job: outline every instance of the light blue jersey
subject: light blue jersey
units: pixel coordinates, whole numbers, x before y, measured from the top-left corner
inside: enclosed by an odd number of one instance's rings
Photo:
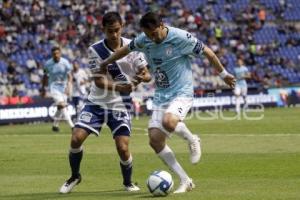
[[[68,75],[72,69],[72,67],[68,60],[64,58],[61,57],[58,63],[54,62],[54,61],[52,58],[48,60],[47,61],[45,64],[45,70],[48,76],[48,82],[50,87],[56,87],[54,88],[62,92],[65,90],[67,83]]]
[[[168,32],[167,36],[159,45],[153,42],[143,33],[138,36],[130,43],[129,47],[131,51],[139,51],[144,53],[149,66],[149,70],[155,79],[156,88],[154,98],[154,104],[159,105],[166,104],[177,97],[193,97],[193,81],[191,63],[191,56],[199,56],[203,53],[204,44],[199,40],[192,36],[189,32],[173,27],[168,27]]]
[[[245,79],[246,78],[242,78],[249,73],[248,69],[244,66],[240,66],[242,67],[235,67],[234,70],[235,75],[237,80],[236,83],[237,86],[240,87],[247,87],[247,83]]]

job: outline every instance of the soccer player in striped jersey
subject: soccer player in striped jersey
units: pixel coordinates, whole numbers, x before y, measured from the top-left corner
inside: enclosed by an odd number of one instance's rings
[[[131,119],[130,112],[132,105],[130,94],[140,82],[147,82],[152,79],[147,69],[147,63],[144,58],[142,53],[134,52],[120,60],[111,64],[104,70],[100,68],[100,64],[114,52],[120,48],[129,44],[130,40],[121,36],[123,25],[122,20],[119,14],[115,12],[108,12],[103,17],[102,23],[105,39],[101,40],[90,46],[88,51],[89,57],[89,67],[93,76],[93,81],[90,92],[88,96],[87,101],[80,114],[71,138],[71,145],[69,155],[69,159],[71,170],[71,177],[60,187],[60,193],[69,193],[81,180],[80,169],[80,165],[83,153],[82,145],[85,140],[91,133],[98,135],[104,122],[110,129],[115,141],[116,148],[120,158],[120,165],[123,178],[123,184],[126,191],[137,191],[141,188],[132,183],[131,176],[132,176],[133,158],[129,150],[129,138],[131,131]]]

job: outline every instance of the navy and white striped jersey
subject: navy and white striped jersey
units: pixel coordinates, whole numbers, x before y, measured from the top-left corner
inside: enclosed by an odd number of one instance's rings
[[[138,52],[132,52],[125,57],[108,66],[108,79],[117,82],[122,82],[126,83],[131,82],[133,76],[135,76],[138,70],[143,67],[147,65],[146,61],[143,54]],[[99,105],[104,108],[115,110],[128,110],[131,105],[131,99],[130,94],[126,94],[115,91],[112,91],[100,88],[97,87],[93,81],[88,99],[92,103]],[[89,69],[93,75],[97,75],[96,72],[101,69],[99,67],[102,61],[110,56],[114,52],[109,49],[105,43],[105,40],[100,40],[102,41],[97,42],[89,47],[88,55],[89,57]],[[129,44],[131,40],[122,37],[122,46]]]

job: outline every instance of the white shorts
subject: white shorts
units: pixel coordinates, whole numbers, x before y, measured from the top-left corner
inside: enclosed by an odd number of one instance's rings
[[[61,89],[54,86],[50,86],[50,94],[53,99],[55,103],[55,104],[66,103],[67,103],[67,96]]]
[[[193,98],[187,97],[177,97],[167,105],[163,106],[158,106],[154,105],[153,108],[152,116],[149,122],[148,128],[158,128],[165,132],[166,132],[162,125],[162,120],[165,113],[171,113],[179,117],[181,121],[183,121],[193,104]]]
[[[236,86],[234,90],[234,94],[237,96],[241,96],[239,95],[243,96],[246,96],[247,94],[247,87],[244,87]]]

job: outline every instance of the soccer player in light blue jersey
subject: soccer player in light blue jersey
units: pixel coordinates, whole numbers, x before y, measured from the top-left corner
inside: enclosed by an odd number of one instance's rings
[[[50,94],[54,101],[57,107],[57,111],[54,115],[54,119],[53,123],[52,130],[59,133],[59,121],[64,118],[73,129],[74,125],[71,118],[67,111],[67,105],[68,107],[67,99],[70,94],[72,85],[72,78],[71,73],[72,67],[68,60],[61,56],[61,51],[59,47],[53,47],[51,51],[52,55],[52,58],[46,61],[44,68],[45,74],[43,80],[42,90],[42,95],[46,94],[45,93],[45,88],[48,83],[50,90]]]
[[[242,59],[238,59],[237,64],[237,65],[234,69],[234,73],[237,80],[236,83],[234,90],[235,98],[236,96],[236,113],[239,114],[240,112],[241,97],[242,97],[244,101],[244,105],[248,104],[247,103],[246,99],[247,97],[247,91],[248,89],[246,79],[248,79],[251,77],[249,72]]]
[[[177,28],[166,26],[157,14],[150,12],[141,17],[140,24],[143,33],[138,36],[128,45],[118,50],[103,62],[100,67],[104,68],[133,51],[143,52],[149,65],[149,70],[155,78],[156,88],[154,98],[154,107],[152,117],[149,123],[149,133],[150,145],[161,159],[180,177],[180,185],[173,193],[183,193],[192,190],[195,186],[191,179],[177,161],[173,152],[166,143],[166,138],[174,133],[188,141],[190,152],[190,159],[193,164],[198,163],[201,157],[200,138],[196,135],[192,134],[183,121],[186,115],[192,106],[193,98],[193,90],[191,60],[191,56],[199,56],[203,54],[207,57],[220,74],[220,75],[229,86],[233,88],[235,83],[235,78],[226,71],[213,51],[188,32]]]

